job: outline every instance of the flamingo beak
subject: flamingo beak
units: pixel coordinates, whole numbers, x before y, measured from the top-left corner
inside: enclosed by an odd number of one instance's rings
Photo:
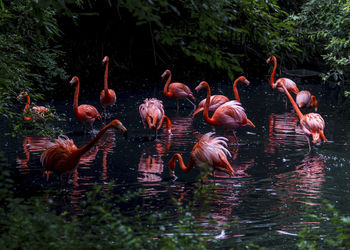
[[[201,90],[202,86],[202,84],[199,84],[195,89],[195,90],[197,93]]]
[[[167,74],[165,71],[161,76],[161,78],[164,78]]]
[[[268,64],[270,62],[271,58],[270,56],[267,60],[266,58],[266,63]]]
[[[118,124],[117,128],[121,131],[125,139],[129,138],[128,137],[127,130],[122,124]]]
[[[246,78],[245,81],[244,81],[247,86],[251,85],[250,84],[250,83]]]

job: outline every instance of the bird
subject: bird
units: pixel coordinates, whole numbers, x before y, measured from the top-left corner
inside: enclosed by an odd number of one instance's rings
[[[173,179],[175,177],[175,173],[176,159],[177,159],[182,170],[187,173],[191,171],[194,166],[199,166],[201,171],[210,170],[208,169],[222,171],[232,176],[234,171],[227,159],[227,156],[231,156],[230,152],[226,149],[227,145],[226,141],[229,140],[224,137],[218,137],[214,136],[214,132],[210,132],[205,134],[204,134],[194,146],[190,155],[189,164],[185,165],[182,157],[180,153],[175,153],[169,161],[168,166],[170,171],[170,175]]]
[[[143,103],[139,106],[139,113],[141,117],[144,127],[150,130],[155,130],[156,136],[157,139],[157,133],[160,128],[161,127],[164,120],[166,120],[167,124],[168,133],[171,134],[171,120],[164,114],[164,110],[162,101],[155,98],[146,98]]]
[[[278,91],[282,93],[284,92],[283,88],[278,86],[274,81],[276,69],[277,67],[277,60],[275,56],[270,56],[266,61],[266,62],[268,65],[271,61],[271,59],[274,63],[273,71],[272,71],[270,79],[270,84],[273,89]],[[288,78],[280,78],[276,80],[276,83],[277,83],[280,81],[284,80],[285,87],[287,90],[296,94],[300,91],[299,90],[295,82]]]
[[[116,102],[116,95],[114,90],[110,89],[108,89],[108,73],[109,57],[107,56],[105,56],[102,62],[104,64],[105,64],[104,83],[104,89],[101,91],[100,96],[100,102],[102,106],[104,109],[104,121],[106,118],[106,107],[114,105]]]
[[[303,90],[299,92],[298,93],[296,96],[296,102],[299,108],[312,108],[312,106],[315,110],[315,112],[317,112],[317,108],[318,104],[316,97],[310,93],[310,92],[306,90]]]
[[[91,139],[87,144],[80,148],[77,147],[71,139],[64,135],[61,135],[53,142],[48,143],[47,149],[42,153],[40,157],[40,161],[43,166],[43,174],[48,174],[52,172],[59,176],[60,184],[60,188],[62,181],[62,176],[66,174],[66,186],[70,173],[72,172],[78,167],[81,157],[93,147],[100,138],[109,128],[113,128],[121,131],[126,138],[127,134],[127,130],[119,120],[115,119],[101,129],[94,138]]]
[[[209,124],[216,127],[222,127],[225,129],[231,129],[233,130],[245,126],[250,126],[255,127],[255,125],[248,119],[244,109],[241,105],[241,103],[235,100],[230,101],[225,103],[217,108],[211,119],[208,114],[209,110],[209,105],[211,92],[209,84],[205,81],[203,81],[194,89],[198,92],[203,88],[207,89],[207,93],[206,102],[204,107],[203,116],[204,120]]]
[[[95,107],[91,105],[83,104],[78,106],[78,99],[79,95],[80,83],[78,76],[74,76],[71,80],[70,82],[71,86],[75,86],[74,100],[73,107],[74,114],[79,121],[83,123],[84,131],[85,133],[85,123],[89,123],[92,129],[93,129],[93,124],[96,118],[100,120],[102,120],[101,116]]]
[[[176,82],[174,82],[170,84],[171,80],[171,71],[167,69],[164,72],[161,76],[163,79],[167,76],[168,76],[163,92],[166,97],[171,98],[175,98],[177,103],[177,112],[179,109],[179,100],[177,99],[184,99],[184,98],[190,102],[193,106],[195,111],[196,105],[190,100],[187,98],[189,97],[193,99],[193,101],[196,101],[195,96],[194,98],[193,94],[188,86],[182,83]]]
[[[214,112],[218,107],[225,103],[229,101],[229,100],[230,99],[223,95],[214,95],[210,97],[209,110],[210,112]],[[240,101],[240,100],[237,88],[237,83],[240,82],[244,82],[248,87],[250,83],[244,76],[239,76],[234,82],[233,86],[233,90],[235,98],[239,103]],[[204,110],[206,99],[203,99],[199,104],[197,109],[196,110],[193,114],[194,117],[197,113],[198,113]]]
[[[322,141],[323,140],[327,142],[327,140],[324,134],[325,123],[324,120],[320,114],[316,113],[310,113],[303,115],[298,106],[295,102],[294,100],[285,86],[284,83],[285,79],[275,83],[279,87],[283,88],[285,93],[289,99],[293,106],[293,107],[297,114],[299,118],[300,124],[300,126],[302,130],[307,137],[308,142],[309,146],[309,150],[311,150],[309,139],[310,135],[312,138],[312,143],[316,144]]]
[[[30,121],[39,122],[45,122],[49,117],[54,118],[54,116],[52,112],[47,108],[43,106],[34,106],[30,108],[30,98],[27,92],[23,91],[17,96],[17,100],[20,101],[25,98],[27,102],[23,111],[24,119],[25,121],[32,122]]]

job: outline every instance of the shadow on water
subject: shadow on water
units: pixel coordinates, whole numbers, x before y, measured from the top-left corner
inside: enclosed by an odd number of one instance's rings
[[[350,123],[345,117],[337,116],[332,108],[325,104],[326,96],[321,95],[321,89],[316,85],[303,86],[303,89],[311,89],[319,98],[319,110],[326,122],[325,134],[333,143],[325,144],[315,147],[309,153],[306,138],[298,128],[298,118],[290,105],[286,108],[280,93],[273,92],[267,84],[252,83],[250,87],[240,89],[241,100],[248,116],[257,128],[244,127],[237,130],[235,135],[220,129],[215,129],[217,136],[225,136],[228,140],[228,149],[231,154],[229,161],[235,171],[233,178],[219,171],[208,179],[209,191],[206,204],[198,204],[195,215],[198,223],[206,228],[210,234],[224,240],[221,244],[225,247],[230,247],[237,238],[250,239],[265,246],[279,246],[278,239],[293,241],[301,228],[319,227],[317,222],[310,222],[306,218],[306,205],[320,206],[322,199],[341,199],[342,203],[350,206],[349,185],[350,173],[346,168],[350,159],[348,155]],[[176,102],[163,97],[160,90],[157,98],[163,100],[166,113],[172,121],[172,135],[167,134],[166,129],[159,131],[157,140],[152,132],[150,137],[148,131],[144,129],[138,113],[138,106],[146,98],[154,96],[144,91],[117,93],[117,105],[109,109],[109,119],[120,119],[128,129],[129,139],[125,141],[119,131],[108,131],[96,145],[81,158],[79,168],[72,174],[68,191],[62,200],[62,206],[77,212],[81,209],[79,203],[86,193],[96,184],[106,187],[108,182],[115,181],[115,193],[141,188],[145,191],[142,196],[144,206],[150,206],[156,210],[166,210],[172,197],[184,204],[191,200],[198,187],[199,171],[196,167],[189,173],[183,173],[177,165],[176,173],[179,178],[174,181],[169,178],[168,161],[174,153],[180,153],[187,164],[192,148],[202,135],[214,129],[203,121],[202,114],[198,114],[194,119],[190,115],[192,108],[189,103],[180,101],[180,110],[176,114]],[[52,174],[47,181],[42,175],[40,155],[51,139],[47,138],[29,136],[13,142],[6,149],[10,159],[16,159],[12,164],[16,167],[18,188],[26,195],[41,195],[47,200],[58,199],[58,177]],[[69,119],[60,125],[79,148],[87,143],[93,135],[83,134],[82,127],[74,118],[70,102],[56,102],[55,106],[58,113],[62,112]],[[213,93],[226,93],[232,99],[232,84],[212,84]],[[81,99],[81,103],[89,103],[102,110],[97,98],[86,100]],[[95,121],[95,129],[100,129],[104,125],[99,121]],[[340,193],[345,196],[332,198],[334,193]],[[207,214],[203,216],[200,212],[204,210]],[[210,224],[213,219],[217,224]]]

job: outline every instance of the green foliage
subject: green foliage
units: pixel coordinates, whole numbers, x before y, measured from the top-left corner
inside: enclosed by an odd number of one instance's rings
[[[327,72],[323,76],[324,80],[330,79],[336,81],[343,81],[348,79],[350,75],[350,59],[349,55],[350,51],[350,38],[348,30],[350,23],[350,4],[349,0],[345,0],[333,1],[331,5],[328,0],[309,0],[302,7],[302,11],[298,15],[291,17],[296,21],[299,28],[296,33],[297,37],[301,44],[304,52],[304,59],[310,60],[313,63],[318,60],[323,60],[327,67]],[[322,58],[318,58],[320,54]]]
[[[25,91],[31,94],[34,99],[43,99],[44,93],[52,90],[54,85],[61,79],[66,78],[66,74],[59,59],[64,55],[54,40],[61,34],[57,22],[55,9],[48,7],[43,9],[37,1],[27,0],[23,1],[15,0],[13,1],[1,1],[0,27],[1,31],[0,38],[0,114],[5,118],[11,120],[18,115],[17,102],[16,97],[21,91]]]
[[[315,221],[320,222],[320,229],[305,229],[299,233],[300,241],[299,239],[298,247],[301,249],[349,249],[350,245],[350,217],[341,216],[334,207],[331,203],[325,201],[323,209],[317,213],[310,209],[309,214],[310,219]]]
[[[276,1],[241,0],[231,1],[227,0],[209,1],[211,0],[201,1],[186,0],[178,1],[159,1],[125,0],[119,2],[119,7],[125,7],[135,16],[139,25],[152,24],[156,40],[171,49],[181,51],[187,56],[191,56],[198,62],[208,65],[212,68],[226,72],[230,78],[234,79],[234,73],[243,71],[240,62],[241,57],[250,55],[254,57],[259,56],[264,58],[271,54],[279,54],[283,61],[293,59],[295,55],[291,52],[297,49],[297,45],[292,35],[294,29],[292,21],[286,21],[288,14],[280,9]]]

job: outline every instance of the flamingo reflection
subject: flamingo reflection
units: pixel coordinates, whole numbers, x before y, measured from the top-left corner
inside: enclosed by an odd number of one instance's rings
[[[103,138],[99,143],[100,150],[103,152],[102,167],[102,172],[101,179],[105,184],[108,180],[108,176],[107,159],[109,153],[112,153],[116,145],[115,142],[115,131],[114,131],[111,130],[106,132]]]

